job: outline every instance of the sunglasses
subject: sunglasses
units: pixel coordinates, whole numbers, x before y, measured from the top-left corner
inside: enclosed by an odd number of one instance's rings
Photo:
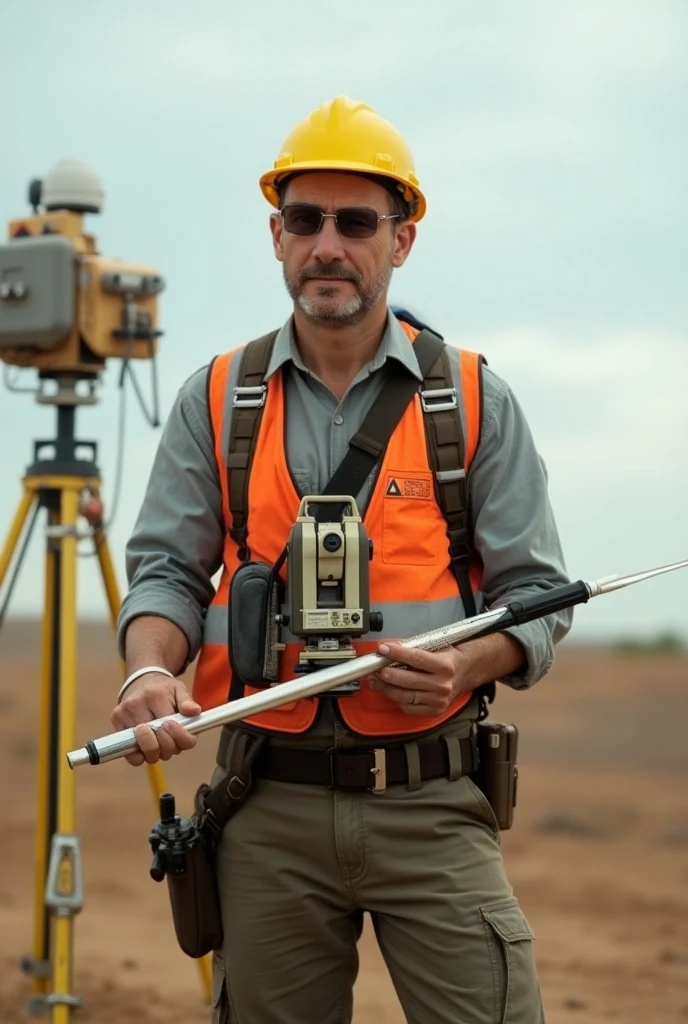
[[[295,203],[285,205],[280,212],[285,230],[292,234],[303,236],[314,236],[322,229],[325,218],[333,218],[340,235],[350,239],[362,239],[374,236],[381,221],[398,218],[398,214],[380,215],[373,209],[365,207],[344,207],[333,213],[326,213],[316,205]]]

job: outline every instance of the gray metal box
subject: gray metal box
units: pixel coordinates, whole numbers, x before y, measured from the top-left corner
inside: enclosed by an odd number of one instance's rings
[[[73,324],[75,303],[75,252],[69,240],[59,235],[46,235],[35,237],[18,238],[0,246],[0,347],[11,348],[51,349],[65,339]]]

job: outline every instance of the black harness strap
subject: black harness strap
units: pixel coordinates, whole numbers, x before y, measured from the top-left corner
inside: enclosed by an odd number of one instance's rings
[[[465,443],[458,403],[441,399],[448,393],[455,392],[447,352],[443,351],[424,382],[426,390],[441,396],[433,410],[433,400],[427,399],[424,421],[429,458],[434,472],[436,499],[446,519],[450,558],[467,616],[476,615],[476,607],[469,576],[470,554],[467,486],[465,464]]]
[[[274,331],[246,345],[242,353],[233,405],[229,449],[226,463],[228,479],[229,502],[232,519],[229,534],[238,546],[238,559],[243,562],[250,556],[246,545],[247,528],[248,489],[251,469],[258,438],[267,389],[264,382],[273,348],[278,332]]]
[[[400,421],[405,410],[419,389],[418,379],[396,360],[389,360],[388,365],[388,378],[380,394],[364,419],[358,432],[350,439],[347,453],[322,492],[326,495],[343,494],[356,496],[381,457],[394,430]],[[441,338],[428,330],[422,330],[414,340],[414,350],[423,378],[437,360],[445,345]],[[333,505],[323,505],[315,513],[315,519],[333,514]]]
[[[465,459],[465,441],[458,404],[451,400],[454,386],[447,353],[445,349],[424,381],[425,393],[439,397],[424,399],[424,422],[429,460],[434,471],[436,499],[446,521],[451,565],[458,584],[461,598],[467,617],[477,615],[477,609],[470,579],[470,565],[472,552]],[[481,700],[480,718],[484,718],[487,713],[484,702],[492,703],[496,694],[495,682],[488,682],[477,688],[475,693]]]

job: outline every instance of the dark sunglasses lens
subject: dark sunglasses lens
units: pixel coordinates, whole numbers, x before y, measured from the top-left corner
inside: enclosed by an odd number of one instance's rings
[[[340,209],[337,213],[337,222],[340,233],[345,237],[353,239],[370,238],[376,233],[378,225],[378,217],[375,211],[371,209],[354,207]]]
[[[316,234],[320,227],[321,221],[321,214],[318,209],[305,205],[294,204],[285,207],[282,212],[284,227],[290,233],[305,236]]]

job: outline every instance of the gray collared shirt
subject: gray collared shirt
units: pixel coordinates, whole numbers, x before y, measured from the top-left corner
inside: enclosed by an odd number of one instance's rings
[[[225,532],[218,470],[214,453],[206,391],[207,365],[190,377],[181,388],[165,425],[135,528],[127,546],[127,574],[130,587],[122,606],[118,628],[119,650],[123,654],[125,629],[132,619],[143,614],[167,617],[187,635],[192,661],[201,645],[205,611],[214,594],[213,577],[221,567]],[[510,599],[542,592],[569,581],[547,490],[547,475],[523,413],[507,384],[486,367],[483,383],[483,418],[479,445],[468,475],[469,506],[475,547],[483,562],[483,583],[478,607],[494,607]],[[397,359],[422,380],[414,350],[395,317],[391,313],[376,356],[355,377],[341,401],[302,363],[290,318],[277,334],[268,373],[282,369],[285,384],[287,461],[301,493],[319,493],[346,454],[349,441],[384,386],[388,360]],[[543,676],[552,664],[555,645],[569,630],[573,614],[569,609],[509,630],[523,645],[528,663],[523,671],[503,681],[517,689],[527,688]],[[361,509],[367,503],[369,482],[356,497]]]

